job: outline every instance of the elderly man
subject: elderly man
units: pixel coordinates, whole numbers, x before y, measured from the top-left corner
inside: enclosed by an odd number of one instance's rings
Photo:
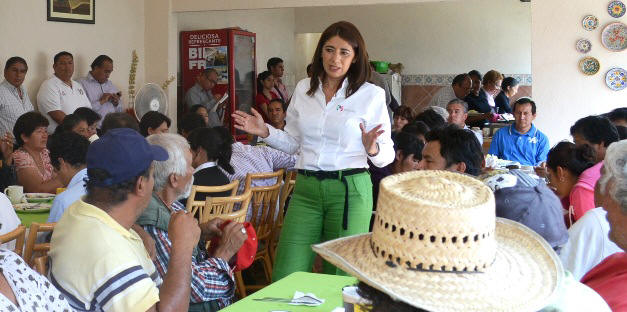
[[[108,55],[100,55],[95,58],[91,65],[91,70],[86,77],[79,80],[86,92],[92,108],[96,112],[103,118],[110,113],[122,111],[123,103],[121,97],[121,93],[118,88],[114,86],[109,77],[113,70],[113,61]],[[98,124],[98,128],[100,128],[100,121]]]
[[[470,76],[467,74],[461,74],[454,77],[451,86],[446,86],[442,88],[434,95],[429,104],[430,107],[436,106],[441,108],[446,109],[448,103],[454,99],[458,99],[462,100],[471,92],[472,82]]]
[[[4,69],[4,74],[5,80],[0,85],[0,136],[4,136],[7,133],[11,133],[18,117],[27,112],[33,110],[33,106],[30,100],[26,89],[23,85],[28,68],[26,61],[20,57],[12,57],[7,60]]]
[[[74,71],[73,55],[66,51],[62,51],[55,55],[53,64],[54,74],[52,77],[42,83],[37,96],[37,104],[40,112],[45,115],[49,121],[48,132],[53,133],[56,128],[63,120],[67,114],[72,114],[78,107],[87,107],[92,108],[83,86],[72,79]]]
[[[183,212],[186,208],[178,200],[189,196],[193,182],[192,154],[189,145],[181,135],[167,133],[150,135],[147,139],[149,143],[160,146],[166,150],[169,156],[167,160],[155,162],[155,186],[149,205],[137,221],[154,239],[156,243],[157,255],[155,262],[158,272],[164,279],[169,270],[173,250],[168,224],[172,213]],[[231,268],[228,262],[237,252],[247,238],[246,232],[242,225],[237,223],[230,223],[225,226],[223,232],[217,228],[224,222],[218,218],[200,225],[203,242],[218,234],[222,237],[213,255],[207,255],[205,250],[198,247],[194,248],[191,267],[191,284],[186,284],[191,288],[190,299],[190,311],[216,311],[229,305],[235,290],[235,285]],[[204,242],[199,246],[205,246]]]
[[[484,160],[482,150],[475,136],[468,131],[461,129],[454,125],[450,125],[444,128],[437,128],[426,134],[426,144],[422,151],[422,159],[419,164],[419,168],[427,170],[445,170],[469,174],[476,176],[481,172]]]
[[[449,115],[448,116],[447,123],[456,125],[462,129],[472,132],[476,137],[480,145],[483,145],[483,135],[481,131],[475,131],[470,129],[466,124],[466,120],[468,116],[468,104],[463,101],[458,99],[454,99],[448,103],[446,109]]]
[[[221,95],[212,93],[212,91],[218,82],[218,74],[216,70],[211,68],[205,70],[197,76],[195,85],[188,90],[185,96],[185,103],[188,110],[195,105],[200,105],[204,106],[209,114],[209,120],[208,124],[210,127],[223,125],[215,108],[217,102],[221,97]]]
[[[607,212],[607,219],[610,225],[609,238],[625,252],[627,249],[627,202],[625,198],[627,191],[627,141],[620,141],[610,145],[607,151],[601,177],[599,190],[603,198],[603,207]],[[613,311],[627,311],[627,297],[624,293],[627,289],[627,253],[619,252],[608,257],[590,271],[582,278],[581,282],[592,288],[603,297]]]
[[[490,145],[489,154],[497,156],[499,158],[518,162],[522,165],[533,166],[541,166],[546,162],[547,156],[550,148],[547,136],[541,132],[533,125],[533,121],[536,117],[536,103],[529,98],[521,98],[514,103],[513,108],[515,123],[507,127],[499,129],[495,134]]]
[[[69,207],[55,227],[52,237],[49,256],[51,261],[50,280],[66,297],[74,309],[81,311],[185,311],[189,308],[190,289],[181,285],[190,285],[191,277],[192,253],[200,238],[200,229],[196,221],[191,215],[180,212],[173,213],[168,224],[169,234],[172,244],[167,276],[161,277],[150,258],[138,234],[131,228],[151,200],[154,182],[153,173],[153,160],[163,161],[168,159],[168,154],[163,148],[150,144],[134,130],[124,128],[111,130],[89,146],[86,159],[88,176],[87,195]]]

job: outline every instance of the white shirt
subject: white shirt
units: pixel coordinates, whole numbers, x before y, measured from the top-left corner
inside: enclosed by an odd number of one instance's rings
[[[465,124],[464,129],[472,132],[476,137],[479,142],[479,144],[483,149],[483,133],[479,130],[480,131],[476,131],[470,128],[466,125]]]
[[[602,208],[596,208],[589,211],[569,228],[569,241],[563,246],[559,256],[566,270],[571,271],[576,280],[580,280],[584,275],[607,257],[622,250],[613,242],[608,238],[609,230],[609,223],[606,218],[607,212]]]
[[[494,108],[496,104],[493,96],[484,89],[482,88],[480,92],[484,92],[486,96],[487,101],[490,107],[493,108]]]
[[[49,121],[48,132],[51,133],[55,130],[58,124],[48,115],[49,112],[58,110],[62,111],[66,114],[70,114],[80,107],[86,107],[91,108],[91,105],[87,97],[86,93],[81,84],[73,80],[72,81],[72,87],[69,86],[62,81],[54,74],[52,77],[42,83],[37,95],[37,104],[40,112],[45,115]]]
[[[201,170],[212,167],[214,167],[218,164],[215,162],[209,161],[200,165],[196,168],[195,168],[193,172],[194,174]]]
[[[16,229],[21,223],[21,221],[18,217],[10,201],[4,193],[0,193],[0,235],[6,234]],[[0,245],[1,247],[12,250],[15,246],[15,241],[14,241]]]
[[[446,86],[442,88],[432,97],[432,98],[428,106],[432,106],[441,107],[445,109],[450,101],[451,101],[458,98],[457,97],[452,86]]]
[[[269,145],[290,154],[300,151],[295,167],[299,169],[333,171],[354,168],[368,168],[368,158],[376,167],[384,167],[394,160],[395,154],[391,137],[391,126],[385,103],[385,95],[383,89],[366,82],[354,93],[349,97],[345,98],[348,82],[345,78],[341,87],[327,104],[321,83],[312,98],[306,94],[311,80],[307,78],[300,81],[297,85],[287,111],[285,131],[278,130],[267,124],[270,135],[264,139]],[[382,125],[383,134],[378,137],[379,153],[372,157],[368,156],[361,139],[360,123],[364,123],[367,132],[378,125]]]

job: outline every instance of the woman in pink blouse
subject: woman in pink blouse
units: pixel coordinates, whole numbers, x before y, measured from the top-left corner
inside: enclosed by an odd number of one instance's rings
[[[17,149],[13,152],[13,160],[17,175],[18,184],[23,186],[25,192],[32,192],[55,193],[56,189],[63,186],[60,180],[57,179],[50,161],[49,152],[46,146],[48,138],[47,127],[49,122],[41,113],[32,111],[24,114],[18,118],[14,127],[13,132],[16,142]]]
[[[595,154],[593,149],[587,145],[577,146],[570,142],[560,142],[549,151],[546,164],[548,173],[549,184],[554,188],[556,193],[561,200],[565,210],[565,216],[566,226],[569,227],[580,218],[589,210],[595,208],[594,197],[594,186],[597,181],[590,181],[581,173],[595,164]]]

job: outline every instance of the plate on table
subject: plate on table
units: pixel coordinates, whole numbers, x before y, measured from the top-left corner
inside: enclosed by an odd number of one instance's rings
[[[585,54],[591,51],[591,43],[589,40],[585,39],[581,39],[576,42],[576,50],[581,53]]]
[[[602,44],[608,49],[612,51],[624,51],[627,47],[627,25],[619,22],[615,22],[607,25],[604,29],[602,33]]]
[[[584,57],[584,58],[580,60],[579,65],[580,70],[585,74],[588,75],[595,75],[600,69],[600,64],[598,60],[596,58],[592,57]]]
[[[27,202],[30,203],[41,203],[50,202],[55,199],[55,195],[54,194],[46,193],[24,193]]]
[[[592,31],[596,29],[597,28],[599,23],[598,18],[593,15],[588,15],[583,18],[582,23],[583,28],[588,31]]]
[[[20,204],[14,204],[13,206],[14,208],[17,212],[28,213],[46,212],[50,211],[50,209],[52,205],[51,203],[22,203]]]
[[[607,72],[606,77],[606,84],[611,90],[618,91],[625,89],[627,86],[627,71],[621,68],[612,68]]]
[[[609,15],[615,18],[619,18],[623,16],[626,12],[626,8],[625,4],[621,1],[611,1],[608,6],[608,11]]]

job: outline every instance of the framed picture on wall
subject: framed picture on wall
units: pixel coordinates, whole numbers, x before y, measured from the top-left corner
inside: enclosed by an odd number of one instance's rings
[[[95,24],[95,0],[46,0],[47,4],[47,21],[53,21],[79,23]]]

